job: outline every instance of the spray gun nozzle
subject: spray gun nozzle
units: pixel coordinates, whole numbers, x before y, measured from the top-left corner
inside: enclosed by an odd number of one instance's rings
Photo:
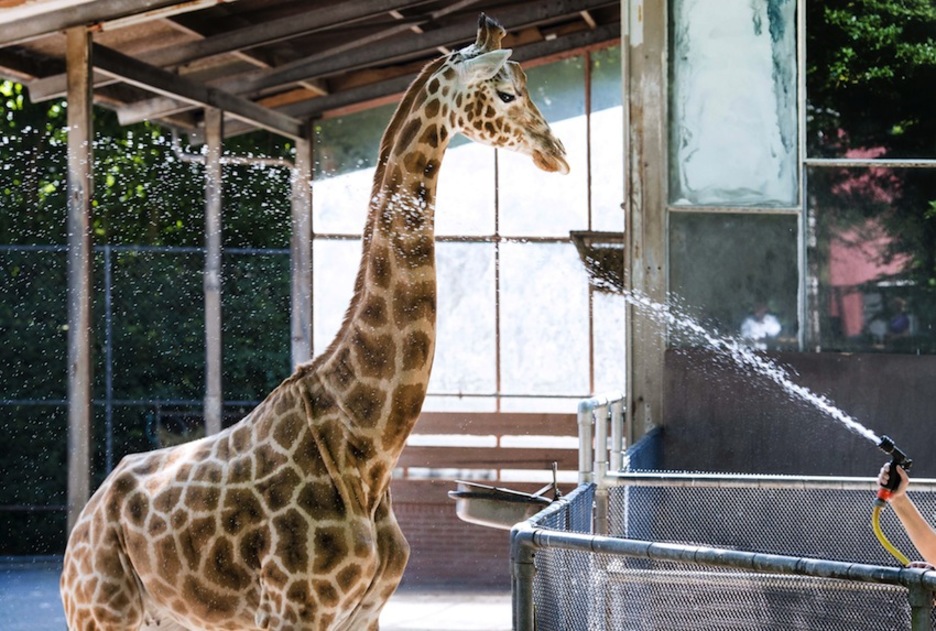
[[[912,465],[912,460],[901,450],[896,446],[892,439],[887,436],[883,436],[878,445],[880,449],[892,457],[892,464],[901,466],[904,470],[909,470]]]

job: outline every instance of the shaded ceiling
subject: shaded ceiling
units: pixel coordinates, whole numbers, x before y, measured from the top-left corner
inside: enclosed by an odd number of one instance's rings
[[[218,107],[234,119],[224,127],[228,136],[261,127],[289,136],[304,135],[308,119],[401,93],[427,60],[474,41],[478,16],[482,11],[501,21],[509,31],[503,45],[514,50],[513,60],[528,62],[620,38],[620,5],[618,0],[536,1],[417,0],[187,0],[0,0],[0,76],[26,85],[33,102],[65,97],[65,28],[86,25],[93,32],[94,102],[115,110],[122,125],[148,119],[180,130],[198,132],[205,106]]]

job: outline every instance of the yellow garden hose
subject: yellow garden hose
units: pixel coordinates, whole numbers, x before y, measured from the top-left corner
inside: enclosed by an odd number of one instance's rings
[[[903,566],[909,566],[910,560],[891,543],[884,534],[881,528],[880,521],[880,516],[885,503],[883,500],[876,500],[874,503],[871,522],[873,531],[882,546]]]

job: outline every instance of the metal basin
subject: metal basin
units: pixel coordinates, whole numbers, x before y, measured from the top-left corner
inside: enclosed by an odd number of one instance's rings
[[[536,494],[527,493],[470,482],[457,480],[457,490],[449,491],[448,495],[456,501],[456,512],[459,518],[470,523],[490,527],[509,530],[516,524],[530,518],[550,504],[551,500],[539,494],[553,487],[548,486]]]

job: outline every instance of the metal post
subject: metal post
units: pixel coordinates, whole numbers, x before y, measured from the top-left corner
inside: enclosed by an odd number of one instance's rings
[[[625,414],[624,410],[625,398],[623,394],[615,398],[611,404],[611,445],[610,462],[609,466],[612,471],[619,471],[623,468],[624,440],[624,426]]]
[[[592,417],[594,408],[597,402],[592,399],[580,401],[578,408],[579,454],[579,469],[578,482],[580,485],[589,483],[593,481],[594,477],[592,469],[593,462],[592,455],[592,424],[593,422]]]
[[[112,286],[112,250],[110,245],[106,244],[103,248],[104,260],[104,289],[105,311],[105,338],[104,342],[105,354],[105,467],[108,474],[113,468],[114,453],[113,436],[113,331]]]
[[[932,613],[934,593],[922,585],[914,585],[909,587],[909,603],[911,607],[911,631],[932,631]]]
[[[68,531],[72,529],[90,495],[91,363],[91,249],[90,222],[92,187],[92,142],[91,38],[85,26],[66,30],[68,149],[67,209],[68,215],[68,287],[67,291],[68,331]]]
[[[311,185],[312,163],[312,140],[296,139],[296,163],[292,170],[291,195],[292,220],[291,253],[291,355],[293,368],[311,359],[312,351],[312,257],[312,192]],[[313,137],[310,129],[309,138]]]
[[[205,241],[206,253],[204,279],[206,390],[204,402],[205,430],[208,435],[220,432],[222,425],[222,385],[221,304],[221,222],[222,200],[222,170],[221,163],[223,128],[223,112],[214,108],[205,108],[206,155],[205,166],[206,187],[206,232]]]
[[[533,595],[533,582],[535,574],[534,553],[532,545],[521,536],[519,531],[511,531],[511,567],[513,631],[533,631],[535,627],[535,615]]]
[[[610,416],[610,402],[606,402],[595,409],[594,417],[595,421],[595,441],[594,480],[596,484],[595,499],[595,532],[604,535],[608,534],[609,496],[607,481],[608,459],[608,424]]]

